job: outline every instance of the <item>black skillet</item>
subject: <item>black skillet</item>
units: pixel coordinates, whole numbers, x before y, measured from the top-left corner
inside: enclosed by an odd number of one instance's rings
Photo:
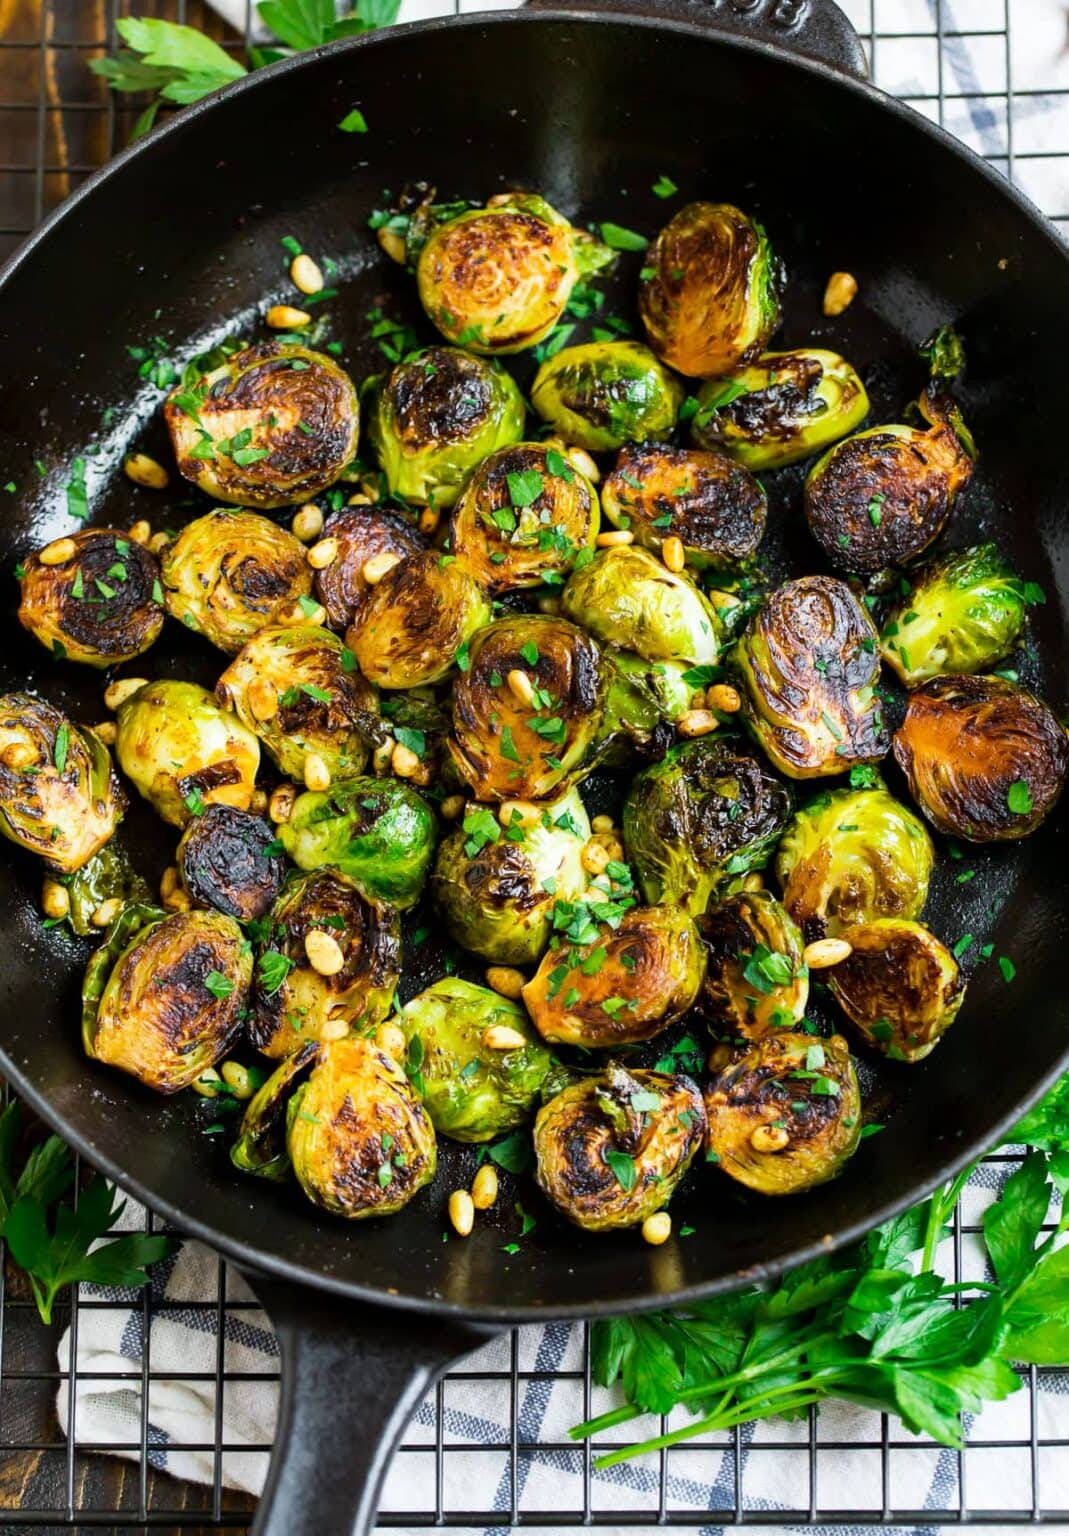
[[[821,337],[862,367],[878,419],[894,419],[922,381],[912,347],[938,322],[955,319],[970,348],[963,406],[982,450],[980,473],[950,532],[953,543],[994,535],[1047,594],[1021,674],[1064,708],[1069,539],[1063,504],[1069,325],[1069,255],[1036,211],[1000,177],[937,129],[859,80],[860,48],[841,14],[826,0],[687,0],[656,17],[587,2],[565,11],[471,16],[380,33],[277,65],[184,114],[85,184],[9,262],[0,281],[0,480],[15,479],[0,538],[3,566],[70,528],[63,492],[73,458],[95,443],[88,482],[95,517],[122,525],[148,513],[160,528],[202,509],[132,489],[114,469],[133,440],[164,457],[156,391],[138,385],[127,346],[161,334],[180,358],[221,333],[251,327],[267,298],[287,298],[280,237],[295,232],[310,250],[345,257],[341,294],[330,308],[354,375],[379,364],[364,316],[376,304],[417,317],[405,280],[378,255],[365,230],[369,212],[408,179],[429,178],[447,194],[482,196],[515,184],[537,188],[579,221],[603,217],[650,233],[671,209],[649,189],[665,173],[688,195],[735,201],[762,218],[793,276],[783,335],[787,345]],[[919,1067],[884,1067],[872,1078],[870,1103],[890,1129],[865,1143],[841,1179],[810,1197],[777,1203],[743,1199],[711,1171],[695,1174],[675,1209],[696,1232],[654,1251],[631,1236],[584,1237],[545,1212],[517,1255],[502,1250],[518,1231],[508,1179],[495,1216],[466,1242],[441,1240],[446,1192],[470,1172],[471,1152],[448,1152],[436,1183],[399,1217],[351,1228],[319,1215],[293,1191],[237,1177],[190,1096],[163,1101],[82,1058],[75,1001],[87,946],[39,923],[39,867],[19,854],[1,861],[0,1068],[51,1125],[134,1196],[249,1270],[282,1335],[284,1396],[278,1446],[257,1529],[272,1536],[333,1535],[371,1522],[388,1453],[424,1388],[450,1360],[508,1322],[613,1313],[725,1289],[847,1240],[915,1199],[993,1142],[1066,1062],[1064,987],[1069,935],[1063,892],[1069,850],[1064,812],[1025,845],[967,854],[968,883],[945,857],[928,915],[945,939],[972,933],[970,998],[948,1039]],[[101,717],[99,676],[49,659],[14,623],[13,583],[7,587],[0,687],[35,687],[88,722]],[[772,477],[774,570],[818,570],[817,552],[799,526],[798,471]],[[158,647],[130,671],[215,678],[221,659],[170,625]],[[124,833],[146,874],[157,875],[169,855],[165,833],[138,807]],[[828,273],[844,267],[858,276],[861,297],[841,320],[824,321],[818,299]],[[1013,984],[973,958],[988,941],[1017,965]],[[614,306],[626,308],[640,257],[623,258]],[[358,104],[371,132],[348,136],[335,125]],[[405,981],[409,992],[439,964],[431,950]]]

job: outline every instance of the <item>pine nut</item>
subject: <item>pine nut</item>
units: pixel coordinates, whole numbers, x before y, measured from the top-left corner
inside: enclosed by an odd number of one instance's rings
[[[580,861],[583,868],[588,874],[597,875],[604,873],[610,860],[608,851],[602,844],[592,839],[585,843],[580,855]]]
[[[319,570],[327,569],[337,558],[339,551],[339,543],[336,537],[328,537],[318,541],[309,550],[306,557],[309,565],[314,569]]]
[[[752,1132],[750,1138],[750,1143],[754,1151],[761,1153],[775,1153],[783,1150],[789,1143],[790,1137],[786,1127],[767,1124],[763,1124],[756,1127]]]
[[[724,713],[734,713],[740,710],[742,701],[739,691],[731,685],[722,683],[709,686],[706,695],[706,701],[710,709],[718,710]]]
[[[324,516],[319,507],[312,503],[304,505],[295,513],[291,523],[291,531],[302,542],[311,543],[320,537],[324,524]]]
[[[561,600],[557,597],[550,595],[539,597],[537,605],[539,612],[551,616],[556,616],[560,615],[562,608]]]
[[[325,608],[320,604],[315,604],[309,607],[307,611],[296,603],[289,613],[288,618],[290,623],[303,627],[309,626],[320,627],[325,625],[327,616]]]
[[[65,537],[53,541],[42,548],[37,555],[40,563],[46,566],[55,566],[67,563],[75,556],[77,547],[73,538]]]
[[[177,866],[172,865],[165,868],[161,877],[159,890],[161,899],[165,901],[174,891],[180,887],[180,878]]]
[[[246,1100],[252,1097],[255,1091],[254,1085],[249,1072],[245,1066],[235,1060],[226,1060],[220,1068],[222,1079],[230,1089],[233,1097],[239,1100]]]
[[[360,494],[350,498],[349,505],[370,504],[377,504],[381,499],[382,495],[383,483],[378,474],[370,474],[359,479]]]
[[[19,771],[29,767],[37,762],[37,752],[28,742],[16,740],[7,745],[0,754],[0,759],[10,770]]]
[[[677,536],[673,535],[664,539],[661,548],[661,559],[666,568],[675,573],[683,572],[685,565],[685,552],[682,540]]]
[[[325,792],[331,785],[331,776],[329,768],[321,756],[315,753],[309,753],[306,757],[304,767],[304,781],[307,789],[316,792]]]
[[[397,745],[392,737],[388,737],[374,748],[372,760],[373,769],[376,775],[383,776],[390,772],[392,767],[392,755]]]
[[[803,951],[803,962],[812,970],[828,968],[838,964],[847,959],[852,953],[852,944],[841,938],[824,938],[808,944]]]
[[[719,1074],[731,1063],[734,1054],[730,1045],[725,1042],[719,1042],[713,1046],[710,1052],[707,1063],[709,1071],[714,1074]]]
[[[492,1163],[485,1163],[477,1169],[472,1185],[471,1192],[472,1204],[476,1210],[485,1210],[491,1208],[496,1202],[499,1185],[497,1170]]]
[[[47,917],[51,919],[63,919],[70,913],[70,901],[68,889],[59,882],[51,879],[45,879],[42,888],[42,909]]]
[[[351,1033],[351,1025],[347,1018],[339,1016],[329,1018],[320,1026],[319,1037],[322,1041],[333,1042],[346,1038]]]
[[[388,572],[401,562],[401,556],[391,551],[383,551],[367,559],[363,566],[361,574],[365,582],[369,585],[376,585],[383,579]]]
[[[391,230],[384,226],[377,231],[377,238],[381,248],[389,258],[399,265],[404,265],[406,260],[406,243],[402,234],[395,230]]]
[[[414,751],[399,743],[394,747],[391,757],[391,767],[394,774],[400,778],[411,778],[419,772],[421,764],[421,759]]]
[[[123,905],[121,898],[113,897],[100,904],[93,912],[91,918],[92,925],[99,928],[105,928],[115,919]]]
[[[435,533],[440,523],[441,513],[437,508],[427,507],[420,512],[418,522],[419,532],[428,538]]]
[[[331,976],[338,974],[345,966],[345,957],[337,940],[330,934],[317,928],[307,931],[304,940],[305,953],[312,968],[322,975]]]
[[[526,828],[536,825],[541,820],[542,812],[541,808],[533,802],[518,799],[502,801],[498,810],[498,818],[501,825],[507,827],[515,823]]]
[[[268,810],[268,794],[262,789],[256,789],[253,793],[250,800],[249,809],[250,813],[261,816]]]
[[[300,329],[310,324],[312,318],[310,314],[297,308],[287,305],[273,305],[267,311],[265,317],[266,324],[272,329],[285,330],[295,330]]]
[[[184,912],[190,910],[192,903],[187,893],[182,888],[176,888],[166,898],[162,898],[161,904],[168,912]]]
[[[514,697],[523,705],[530,707],[534,701],[534,694],[533,687],[530,677],[520,669],[512,669],[507,675],[507,684]]]
[[[500,994],[511,999],[518,999],[526,982],[523,973],[514,967],[500,966],[490,966],[484,974],[488,986]]]
[[[753,893],[765,889],[764,880],[761,874],[755,871],[750,873],[745,876],[741,884],[742,892]]]
[[[117,738],[117,727],[115,721],[101,721],[92,728],[99,739],[107,746],[113,746]]]
[[[396,1024],[389,1022],[384,1022],[377,1030],[375,1036],[375,1042],[378,1048],[397,1062],[403,1062],[407,1054],[407,1041],[402,1029]]]
[[[210,1067],[203,1070],[199,1076],[192,1082],[191,1086],[195,1092],[204,1097],[211,1098],[219,1096],[223,1086],[223,1080],[215,1069]]]
[[[462,1237],[470,1236],[474,1223],[474,1206],[472,1198],[467,1190],[457,1189],[449,1196],[448,1211],[450,1221],[457,1234]]]
[[[672,1225],[670,1214],[666,1211],[661,1211],[647,1217],[642,1224],[641,1233],[645,1242],[653,1246],[660,1246],[667,1240],[671,1233]]]
[[[824,293],[823,310],[825,316],[833,317],[842,314],[852,303],[858,291],[858,284],[853,275],[847,272],[834,272],[829,279]]]
[[[144,519],[139,519],[132,524],[128,531],[128,538],[133,542],[143,546],[147,545],[151,537],[151,527],[148,521]]]
[[[616,829],[614,821],[610,815],[605,814],[601,814],[592,818],[591,824],[592,830],[596,833],[614,833]]]
[[[160,531],[150,538],[148,547],[152,553],[159,555],[168,546],[171,541],[171,535],[164,531]]]
[[[262,722],[268,721],[277,715],[279,706],[279,697],[276,687],[269,679],[257,677],[250,682],[248,689],[248,700],[250,709],[255,719]]]
[[[704,709],[693,709],[684,713],[676,722],[677,729],[680,734],[687,737],[699,737],[715,731],[719,723],[716,716],[711,711]]]
[[[139,453],[129,456],[124,462],[124,470],[128,478],[135,484],[144,488],[159,490],[165,489],[169,482],[169,476],[165,468],[149,455]]]
[[[317,263],[305,252],[294,257],[290,267],[290,277],[296,287],[303,293],[307,295],[319,293],[324,287],[323,275]]]
[[[445,819],[454,820],[462,815],[466,802],[463,795],[457,794],[446,797],[441,803],[440,812]]]
[[[147,678],[119,678],[107,687],[104,694],[104,702],[106,707],[113,712],[117,711],[122,704],[147,685]]]
[[[579,473],[592,483],[597,483],[600,478],[600,471],[597,465],[590,455],[584,449],[577,447],[570,447],[565,451],[565,456],[570,465]]]
[[[615,529],[599,533],[596,537],[596,543],[598,547],[605,548],[619,547],[629,545],[634,542],[634,533],[628,529]]]
[[[504,1025],[492,1025],[487,1028],[482,1037],[482,1043],[487,1050],[506,1051],[524,1049],[528,1043],[523,1034],[510,1026]]]
[[[295,786],[289,783],[285,783],[278,786],[271,795],[268,806],[269,819],[275,824],[283,824],[289,821],[297,793]]]

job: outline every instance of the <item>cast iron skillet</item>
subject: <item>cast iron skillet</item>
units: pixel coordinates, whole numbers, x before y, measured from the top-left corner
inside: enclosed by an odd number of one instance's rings
[[[280,236],[294,232],[315,252],[352,253],[332,311],[354,375],[378,366],[364,314],[379,302],[416,316],[408,287],[365,235],[369,211],[416,176],[479,199],[510,184],[536,187],[570,214],[654,230],[667,212],[649,189],[665,173],[688,195],[733,200],[765,221],[792,274],[785,343],[824,336],[863,368],[878,419],[894,419],[922,382],[912,348],[938,321],[957,320],[970,350],[964,409],[982,450],[980,474],[951,531],[955,542],[993,535],[1048,592],[1035,627],[1043,660],[1024,658],[1021,674],[1064,707],[1069,540],[1062,504],[1069,314],[1069,255],[1039,215],[998,176],[941,132],[856,78],[858,42],[829,0],[709,0],[655,17],[584,9],[470,17],[389,31],[280,64],[182,115],[84,185],[6,267],[0,279],[0,464],[19,489],[5,504],[0,559],[7,570],[28,550],[71,529],[62,489],[75,456],[95,442],[88,481],[95,517],[124,526],[151,507],[156,528],[194,516],[177,489],[153,503],[113,471],[125,445],[137,439],[165,458],[155,391],[139,388],[126,346],[162,334],[177,357],[255,317],[268,298],[287,298]],[[866,1142],[840,1181],[800,1201],[748,1201],[699,1171],[677,1209],[695,1235],[653,1251],[631,1236],[585,1237],[540,1213],[518,1256],[502,1251],[518,1226],[507,1180],[494,1225],[483,1224],[468,1242],[441,1242],[442,1210],[458,1154],[447,1154],[437,1183],[399,1217],[354,1228],[318,1215],[297,1193],[236,1176],[188,1095],[166,1102],[83,1059],[76,1000],[87,945],[39,925],[39,866],[14,852],[1,863],[0,1068],[49,1123],[136,1198],[249,1269],[282,1335],[284,1397],[279,1444],[257,1528],[270,1536],[334,1533],[370,1523],[387,1454],[421,1392],[447,1362],[508,1321],[596,1315],[718,1291],[841,1243],[911,1202],[992,1143],[1065,1065],[1064,977],[1069,925],[1062,896],[1069,853],[1064,812],[1024,845],[967,855],[977,877],[959,886],[946,860],[929,910],[934,928],[952,941],[969,931],[1016,961],[1012,987],[990,963],[977,969],[961,1019],[929,1061],[880,1071],[871,1093],[890,1130]],[[18,629],[8,582],[0,632],[0,687],[36,687],[86,721],[100,718],[100,677],[53,661]],[[798,471],[776,481],[774,563],[781,570],[820,569],[798,515]],[[220,657],[169,625],[159,646],[128,671],[215,679]],[[170,851],[162,827],[138,806],[124,833],[146,873],[157,877]],[[843,321],[824,322],[818,293],[836,268],[856,273],[862,294]],[[356,104],[371,126],[365,138],[334,126]],[[617,280],[633,292],[635,257]]]

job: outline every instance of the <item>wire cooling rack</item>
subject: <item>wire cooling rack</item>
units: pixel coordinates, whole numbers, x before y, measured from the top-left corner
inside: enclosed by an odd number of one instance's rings
[[[566,1439],[566,1426],[601,1409],[601,1395],[591,1381],[587,1327],[552,1325],[516,1332],[441,1382],[412,1422],[389,1478],[379,1522],[385,1526],[679,1525],[710,1530],[738,1523],[777,1527],[1004,1525],[1040,1522],[1069,1525],[1069,1437],[1057,1404],[1069,1393],[1069,1376],[1032,1369],[1021,1392],[969,1426],[965,1451],[951,1452],[910,1436],[879,1414],[828,1407],[791,1426],[775,1422],[672,1448],[603,1477],[593,1468],[593,1452]],[[0,1526],[7,1529],[246,1530],[255,1501],[223,1484],[240,1457],[263,1456],[270,1446],[224,1441],[226,1395],[248,1382],[248,1374],[224,1370],[224,1341],[252,1326],[256,1309],[219,1262],[210,1299],[177,1303],[157,1284],[136,1301],[74,1296],[57,1306],[52,1328],[43,1328],[16,1272],[0,1269]],[[1069,237],[1069,27],[1058,0],[839,0],[865,39],[876,83],[939,121],[1023,187]],[[127,139],[141,106],[114,99],[87,67],[88,59],[113,47],[126,0],[0,0],[0,256],[6,256],[43,217]],[[149,1416],[150,1387],[165,1379],[146,1347],[137,1368],[109,1373],[98,1385],[124,1386],[138,1406],[133,1437],[96,1439],[75,1452],[55,1417],[56,1392],[66,1385],[75,1401],[93,1382],[57,1369],[57,1341],[69,1326],[72,1360],[96,1313],[111,1312],[140,1339],[151,1341],[178,1308],[189,1327],[213,1337],[213,1368],[182,1374],[182,1381],[213,1400],[211,1437],[193,1444],[163,1443]],[[948,1260],[957,1279],[981,1278],[975,1239],[980,1212],[1014,1161],[1005,1155],[986,1160],[956,1213]],[[229,0],[232,28],[197,0],[138,0],[132,10],[202,25],[229,48],[240,51],[253,33],[252,0]],[[486,7],[481,0],[407,0],[404,19]],[[182,1482],[157,1470],[182,1455],[200,1456],[209,1482]],[[263,1383],[277,1384],[277,1370],[266,1368]]]

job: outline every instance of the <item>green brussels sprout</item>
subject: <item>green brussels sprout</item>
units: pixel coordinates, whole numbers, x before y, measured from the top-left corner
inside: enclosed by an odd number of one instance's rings
[[[407,1061],[409,1073],[437,1132],[461,1142],[485,1142],[526,1122],[553,1059],[536,1034],[521,1006],[488,989],[454,977],[444,977],[409,1001],[392,1020],[403,1032],[408,1043]],[[488,1031],[504,1031],[524,1043],[495,1046],[487,1043]]]
[[[252,955],[237,922],[221,913],[197,910],[166,915],[156,907],[133,905],[123,908],[87,967],[83,984],[82,1032],[84,1049],[90,1057],[126,1072],[160,1093],[171,1093],[188,1086],[225,1055],[241,1027],[252,974]]]
[[[807,576],[783,584],[769,596],[734,648],[733,659],[741,681],[743,720],[776,767],[794,779],[840,774],[854,765],[874,762],[886,754],[890,741],[876,687],[880,677],[876,630],[868,612],[845,583],[827,576]]]
[[[280,851],[276,829],[264,818],[224,804],[207,805],[202,814],[191,818],[178,845],[176,860],[181,886],[194,906],[214,908],[246,924],[262,917],[277,898],[286,874],[287,864]]]
[[[150,896],[147,884],[133,868],[126,852],[114,836],[92,858],[64,880],[69,902],[68,921],[73,932],[82,937],[99,937],[100,930],[92,920],[94,914],[104,902],[117,899],[121,905],[149,903]]]
[[[621,743],[642,748],[654,741],[658,730],[669,731],[671,725],[692,707],[693,687],[685,680],[689,670],[685,665],[668,661],[651,662],[631,651],[605,650],[603,656],[609,679],[603,719],[599,734],[599,762],[616,761],[620,755],[616,749]]]
[[[310,591],[312,574],[303,545],[290,531],[253,512],[217,509],[190,522],[162,552],[161,573],[168,613],[227,653],[236,654],[261,627],[288,618]]]
[[[810,941],[826,936],[837,937],[848,927],[882,918],[916,919],[923,909],[935,860],[933,844],[922,822],[891,796],[872,770],[861,769],[852,774],[871,776],[871,786],[824,791],[797,811],[784,832],[777,851],[776,873],[782,889],[784,905]]]
[[[310,1041],[283,1059],[248,1102],[237,1139],[230,1150],[231,1162],[241,1171],[278,1182],[284,1181],[291,1174],[291,1164],[286,1142],[286,1108],[290,1097],[298,1085],[298,1079],[307,1077],[322,1048],[320,1042]]]
[[[761,226],[731,205],[693,202],[678,210],[647,250],[639,292],[639,311],[651,346],[664,362],[688,377],[719,377],[761,351],[779,324],[783,271]]]
[[[816,348],[764,353],[750,365],[732,372],[729,377],[711,379],[698,390],[699,407],[692,420],[692,437],[700,447],[721,452],[750,471],[757,472],[783,467],[822,451],[854,431],[868,414],[869,401],[861,380],[851,365],[836,353]]]
[[[923,924],[896,918],[884,918],[846,928],[840,935],[853,951],[842,961],[827,970],[824,977],[840,1007],[868,1043],[892,1060],[915,1062],[927,1057],[956,1017],[966,991],[954,956]]]
[[[437,835],[436,819],[428,803],[409,785],[395,779],[356,778],[333,784],[327,792],[303,792],[295,801],[289,819],[277,828],[277,837],[297,867],[307,871],[331,865],[354,883],[365,896],[405,911],[418,901],[431,863]]]
[[[376,376],[363,386],[368,409],[368,434],[391,493],[408,502],[443,509],[451,507],[468,472],[492,451],[522,439],[526,408],[518,386],[496,361],[483,359],[453,348],[435,346],[410,355],[386,376]]]
[[[158,637],[164,621],[163,601],[158,599],[160,567],[156,558],[145,546],[129,539],[120,529],[86,527],[70,537],[75,552],[61,564],[44,564],[36,553],[27,557],[20,567],[21,601],[17,616],[24,627],[57,656],[104,669],[147,651]]]
[[[331,357],[298,343],[270,340],[233,353],[218,366],[191,380],[184,378],[168,397],[163,410],[180,472],[209,496],[242,507],[276,508],[309,500],[333,484],[356,454],[359,434],[359,402],[351,379]]]
[[[882,657],[909,689],[939,674],[985,672],[1014,648],[1024,623],[1027,609],[1026,587],[992,542],[953,551],[923,567],[914,578],[909,595],[896,605],[883,625],[880,641]]]
[[[492,610],[484,592],[456,559],[429,550],[406,558],[386,572],[357,611],[345,638],[365,676],[383,689],[405,689],[440,681],[452,671],[459,651],[489,622]]]
[[[821,1041],[808,1034],[776,1031],[761,1038],[744,1057],[728,1066],[706,1090],[707,1153],[731,1178],[760,1193],[770,1195],[797,1194],[838,1176],[860,1142],[861,1100],[855,1068],[845,1041],[838,1035]]]
[[[82,867],[109,841],[123,816],[127,802],[106,747],[91,728],[77,726],[51,705],[24,692],[0,695],[0,834],[19,846],[42,857],[51,870],[68,875]]]
[[[567,1086],[540,1109],[534,1124],[537,1183],[553,1205],[572,1223],[588,1231],[605,1231],[638,1226],[650,1215],[666,1206],[694,1157],[704,1136],[705,1122],[701,1093],[689,1077],[650,1071],[628,1072],[614,1063],[601,1075]]]
[[[556,581],[572,569],[581,553],[593,550],[599,524],[598,494],[589,480],[572,467],[557,447],[536,443],[518,443],[487,456],[467,480],[453,509],[448,542],[459,563],[493,595],[541,585],[544,581]]]
[[[322,536],[337,542],[337,554],[329,564],[315,572],[316,594],[326,611],[328,625],[344,631],[373,589],[363,575],[365,564],[376,556],[388,554],[403,560],[426,549],[425,542],[404,517],[379,505],[346,505],[327,517]]]
[[[602,549],[590,562],[572,573],[563,591],[562,604],[564,613],[606,644],[636,652],[648,660],[714,664],[718,660],[722,630],[717,614],[705,596],[684,576],[670,571],[647,550],[633,544]]]
[[[431,887],[436,903],[454,939],[466,949],[498,964],[523,965],[537,961],[550,941],[555,901],[577,901],[589,881],[580,857],[591,834],[588,816],[576,790],[570,789],[561,799],[532,808],[539,813],[533,824],[521,809],[503,804],[500,817],[489,807],[469,802],[460,827],[441,843]]]
[[[912,795],[931,824],[944,833],[975,842],[1017,840],[1034,831],[1055,806],[1069,773],[1069,739],[1052,710],[1032,693],[998,676],[951,675],[933,678],[911,692],[905,718],[894,738],[894,756],[907,778]]]
[[[710,907],[697,923],[706,948],[708,963],[702,998],[704,1013],[719,1031],[754,1042],[775,1029],[796,1027],[805,1015],[809,988],[808,969],[803,960],[804,939],[796,922],[770,892],[761,890],[739,892]]]
[[[478,801],[547,800],[579,775],[588,761],[602,718],[607,678],[598,647],[584,631],[564,619],[548,615],[518,614],[500,619],[478,631],[470,643],[469,667],[455,679],[453,694],[454,735],[449,744],[453,765]],[[509,683],[512,673],[522,673],[532,685],[530,702]]]
[[[765,866],[791,813],[792,797],[789,788],[736,741],[702,738],[672,749],[665,757],[636,776],[624,806],[622,820],[624,843],[648,902],[676,902],[694,917],[702,915],[711,901],[732,893],[747,873]]]
[[[767,513],[766,493],[749,472],[720,453],[655,445],[625,445],[620,451],[615,467],[602,484],[602,506],[606,516],[615,527],[632,531],[637,542],[658,554],[669,537],[681,539],[686,563],[696,569],[732,569],[750,563],[764,533]]]
[[[592,342],[562,349],[540,364],[529,395],[534,408],[566,441],[593,452],[618,449],[626,443],[663,439],[673,431],[684,396],[683,387],[646,347],[635,341]]]
[[[173,680],[161,680],[147,684],[121,704],[117,713],[116,755],[121,769],[166,822],[183,827],[208,804],[217,803],[247,810],[254,791],[259,762],[259,741],[235,716],[220,707],[209,692],[195,684]]]

